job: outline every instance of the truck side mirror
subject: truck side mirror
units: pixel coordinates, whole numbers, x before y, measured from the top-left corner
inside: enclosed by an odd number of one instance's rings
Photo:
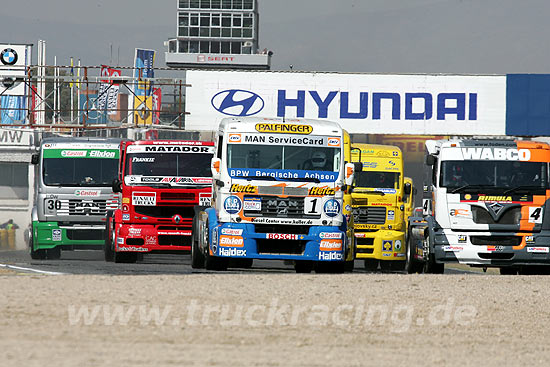
[[[363,166],[361,162],[355,162],[353,163],[354,165],[354,172],[362,172],[362,170]]]
[[[408,181],[406,184],[405,182],[404,188],[404,192],[406,195],[410,195],[410,194],[412,190],[411,184]]]
[[[115,193],[122,193],[122,181],[117,178],[118,179],[114,179],[112,183],[112,191]]]
[[[429,166],[433,166],[435,162],[435,157],[433,155],[429,154],[427,154],[425,160],[425,164]]]
[[[35,153],[31,155],[31,164],[35,165],[39,163],[39,154]]]
[[[212,158],[211,163],[211,168],[212,176],[213,180],[220,180],[221,176],[221,159],[219,158]]]
[[[353,184],[354,176],[354,172],[355,164],[353,163],[346,163],[345,166],[345,183],[347,186],[351,186]]]

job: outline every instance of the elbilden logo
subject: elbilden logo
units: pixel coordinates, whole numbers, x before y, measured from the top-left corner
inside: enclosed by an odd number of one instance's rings
[[[235,89],[233,90],[227,90],[219,92],[212,98],[211,103],[214,108],[220,113],[231,116],[250,116],[258,114],[264,108],[265,104],[264,100],[257,94],[253,92],[244,90]]]
[[[16,64],[18,60],[18,55],[16,51],[11,48],[5,48],[0,54],[0,60],[2,64],[11,66]]]

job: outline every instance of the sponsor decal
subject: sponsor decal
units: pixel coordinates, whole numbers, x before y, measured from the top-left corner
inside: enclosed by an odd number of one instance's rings
[[[389,240],[383,240],[382,246],[382,250],[385,251],[389,252],[393,251],[393,241]]]
[[[223,228],[221,229],[221,233],[222,235],[241,236],[243,232],[243,229],[227,228]]]
[[[272,233],[267,233],[266,235],[266,239],[285,240],[296,240],[303,239],[303,237],[302,235],[292,234]]]
[[[351,205],[348,204],[345,206],[345,210],[349,212],[353,209],[352,208]]]
[[[61,152],[61,156],[64,157],[86,157],[87,155],[87,151],[83,150],[64,150]]]
[[[227,197],[224,202],[224,209],[227,213],[232,214],[236,214],[240,212],[242,207],[242,204],[240,198],[232,195],[232,196]]]
[[[489,202],[512,202],[512,197],[510,196],[502,196],[484,195],[479,195],[478,200],[478,201]]]
[[[331,260],[342,260],[343,258],[342,254],[339,252],[324,252],[320,251],[318,256],[318,260],[326,260],[324,261]]]
[[[209,146],[142,146],[144,152],[159,153],[213,153],[213,147]],[[134,149],[128,153],[134,152]]]
[[[392,203],[376,202],[372,202],[368,205],[377,206],[392,206]]]
[[[145,236],[145,245],[148,246],[153,246],[157,245],[157,237],[155,236]]]
[[[256,186],[248,185],[232,184],[230,190],[231,193],[246,193],[253,194],[257,192],[257,188]]]
[[[261,209],[261,199],[259,198],[245,198],[243,204],[243,210],[248,211],[260,211]]]
[[[192,178],[193,183],[200,184],[211,184],[212,182],[212,178],[200,177],[196,178]]]
[[[258,114],[264,108],[265,104],[264,100],[257,94],[251,91],[236,89],[220,91],[212,97],[211,104],[217,111],[223,114],[231,116],[250,116]]]
[[[244,240],[242,237],[238,236],[234,236],[220,235],[219,238],[219,245],[225,247],[243,247],[244,245]]]
[[[461,194],[461,201],[476,202],[487,202],[492,203],[490,202],[505,203],[528,203],[533,201],[533,195],[498,195],[476,194]]]
[[[471,217],[471,213],[469,209],[451,209],[449,213],[451,217],[467,217],[467,218]]]
[[[313,187],[309,189],[309,191],[308,195],[311,196],[328,196],[335,195],[335,189],[328,187]]]
[[[339,215],[341,210],[340,205],[338,201],[334,199],[329,199],[324,205],[324,213],[329,217],[335,217]]]
[[[119,245],[118,250],[120,252],[147,252],[150,251],[146,248],[142,247],[131,246],[127,246],[121,247]]]
[[[443,246],[443,250],[446,252],[458,252],[463,251],[464,248],[462,246],[446,245],[448,246]]]
[[[527,247],[527,252],[534,253],[548,253],[550,252],[550,248],[546,247]]]
[[[402,247],[402,244],[401,240],[396,240],[394,244],[395,251],[401,251]]]
[[[155,158],[153,157],[133,157],[132,159],[132,163],[153,163],[155,162]]]
[[[156,206],[156,193],[140,192],[134,192],[132,195],[132,205],[137,206]]]
[[[377,168],[378,164],[377,162],[363,162],[362,165],[363,163],[363,168],[368,169],[373,169]]]
[[[184,231],[180,230],[176,230],[174,231],[157,231],[158,235],[174,235],[187,236],[191,236],[193,231],[189,230]]]
[[[389,221],[393,221],[395,218],[395,211],[393,210],[388,210],[387,215],[387,220]]]
[[[355,232],[354,235],[355,238],[366,238],[369,236],[367,236],[368,234],[367,233],[359,232]]]
[[[309,178],[313,178],[318,180],[321,182],[333,182],[338,178],[339,172],[327,171],[315,171],[293,170],[258,169],[232,168],[228,169],[230,177],[234,178],[238,178],[252,176],[267,177],[269,176],[277,179],[284,180],[288,178],[292,179]]]
[[[75,190],[74,194],[75,196],[86,197],[99,197],[101,193],[101,191],[99,190],[87,190],[81,189],[83,190]]]
[[[543,219],[543,208],[541,207],[529,207],[529,217],[528,222],[531,223],[537,224],[541,224]]]
[[[122,245],[124,245],[124,238],[120,237],[118,238],[117,239],[117,244]]]
[[[322,232],[318,234],[321,239],[338,239],[342,238],[342,233],[340,232]]]
[[[259,123],[254,127],[258,132],[265,133],[295,134],[301,134],[308,135],[312,133],[313,127],[309,125],[289,124],[267,123]],[[339,140],[338,145],[339,147]],[[334,138],[339,139],[340,138]]]
[[[490,252],[500,252],[504,251],[505,247],[500,245],[496,245],[498,246],[487,246],[487,248],[486,250]]]
[[[529,161],[531,157],[531,152],[527,149],[517,149],[495,148],[461,148],[464,160],[498,160],[521,161]]]
[[[404,257],[407,256],[403,253],[394,253],[394,256],[397,257]]]
[[[276,218],[265,218],[259,217],[257,218],[252,218],[252,222],[254,223],[265,224],[281,224],[302,225],[313,225],[313,220],[309,219],[298,219]]]
[[[386,188],[376,188],[372,191],[384,192],[382,193],[389,194],[394,194],[398,191],[396,189]]]
[[[459,235],[458,238],[458,242],[461,243],[466,243],[467,241],[467,236],[465,235]]]
[[[130,219],[130,214],[123,214],[122,216],[122,220],[125,221],[129,221]]]
[[[525,236],[525,241],[528,245],[529,244],[535,243],[534,236],[530,235],[531,236]]]
[[[90,153],[89,156],[91,158],[115,158],[116,156],[116,152],[112,151],[105,151],[93,150],[88,153]]]
[[[320,251],[338,251],[342,250],[342,241],[340,240],[321,240],[320,243]]]
[[[228,137],[228,142],[231,143],[241,143],[242,139],[242,138],[241,134],[229,134]]]
[[[52,229],[52,241],[62,241],[62,230],[60,229]]]
[[[202,206],[210,206],[211,204],[211,193],[199,193],[199,205]]]
[[[385,257],[390,257],[393,255],[390,253],[383,253],[382,256]]]
[[[128,235],[131,236],[141,236],[142,230],[141,228],[136,228],[130,227],[128,230]]]
[[[327,145],[330,147],[339,147],[341,142],[340,138],[336,137],[331,137],[333,138],[328,138]]]
[[[246,255],[247,250],[238,249],[234,248],[228,248],[220,247],[218,253],[219,256],[238,257],[245,257]]]

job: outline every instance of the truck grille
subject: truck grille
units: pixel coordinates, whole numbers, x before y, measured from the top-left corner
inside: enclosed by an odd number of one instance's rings
[[[261,205],[261,210],[245,210],[243,215],[250,217],[269,217],[292,218],[301,218],[305,217],[310,218],[318,218],[318,215],[308,215],[304,213],[304,197],[298,197],[282,198],[278,197],[260,197]]]
[[[521,207],[514,207],[507,210],[503,213],[497,221],[495,221],[489,212],[484,208],[476,206],[471,206],[473,221],[477,224],[519,224],[521,216]]]
[[[370,206],[366,207],[353,208],[354,224],[384,224],[386,217],[386,207],[374,207]]]
[[[175,215],[178,214],[185,219],[192,219],[194,216],[194,210],[192,206],[135,206],[134,209],[136,214],[156,218],[171,218]]]
[[[84,216],[88,215],[99,216],[103,216],[106,214],[107,204],[107,200],[92,200],[70,199],[60,199],[60,207],[57,211],[57,215],[62,216]]]

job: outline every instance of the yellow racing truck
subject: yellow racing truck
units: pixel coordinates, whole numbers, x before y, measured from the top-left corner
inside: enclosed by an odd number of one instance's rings
[[[404,183],[403,164],[403,157],[400,149],[394,146],[370,144],[352,144],[351,155],[351,162],[360,162],[363,169],[355,174],[355,182],[352,190],[351,201],[353,219],[356,259],[364,259],[365,269],[372,271],[377,270],[379,265],[382,271],[397,271],[404,270],[406,262],[405,247],[406,220],[407,218],[405,204],[412,191],[411,183]]]

